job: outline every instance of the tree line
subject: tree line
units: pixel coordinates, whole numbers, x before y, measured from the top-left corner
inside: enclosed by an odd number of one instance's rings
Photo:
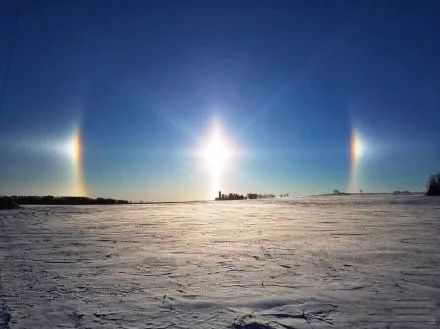
[[[276,196],[273,194],[260,194],[252,193],[248,193],[247,196],[248,199],[256,199],[269,198],[273,198]]]
[[[50,195],[46,196],[14,196],[8,197],[17,204],[30,205],[100,205],[123,204],[127,204],[130,202],[126,200],[120,200],[109,198],[101,198],[103,197],[94,198],[75,196],[55,196]]]
[[[440,195],[440,172],[431,175],[428,180],[427,185],[427,190],[426,194],[429,195]]]

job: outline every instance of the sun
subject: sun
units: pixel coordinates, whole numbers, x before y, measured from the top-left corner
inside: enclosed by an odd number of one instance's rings
[[[198,156],[201,164],[208,175],[210,183],[210,189],[207,196],[210,199],[219,194],[219,191],[224,190],[227,186],[226,180],[229,175],[231,170],[236,164],[237,158],[239,154],[237,146],[229,134],[225,133],[219,123],[215,123],[208,134],[204,136],[201,141],[203,143],[198,150]]]
[[[215,130],[210,139],[205,147],[202,152],[202,155],[209,170],[213,173],[220,173],[230,158],[232,154],[232,152],[226,141],[224,140],[219,131]]]

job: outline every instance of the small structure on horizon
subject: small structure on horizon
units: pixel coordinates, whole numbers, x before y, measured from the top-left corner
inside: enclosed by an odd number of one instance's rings
[[[218,197],[215,198],[215,201],[232,200],[242,200],[246,198],[243,195],[235,193],[223,194],[219,190]]]

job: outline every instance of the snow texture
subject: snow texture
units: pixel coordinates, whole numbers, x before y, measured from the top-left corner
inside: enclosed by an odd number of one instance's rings
[[[104,206],[33,206],[0,212],[0,328],[241,328],[245,329],[290,328],[440,328],[440,199],[426,196],[365,196],[336,196],[219,202]]]

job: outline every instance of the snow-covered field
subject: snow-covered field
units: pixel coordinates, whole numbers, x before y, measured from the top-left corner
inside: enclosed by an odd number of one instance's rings
[[[315,197],[267,200],[118,206],[28,206],[23,209],[0,212],[0,328],[317,328],[440,328],[440,199],[421,196],[365,196]]]

